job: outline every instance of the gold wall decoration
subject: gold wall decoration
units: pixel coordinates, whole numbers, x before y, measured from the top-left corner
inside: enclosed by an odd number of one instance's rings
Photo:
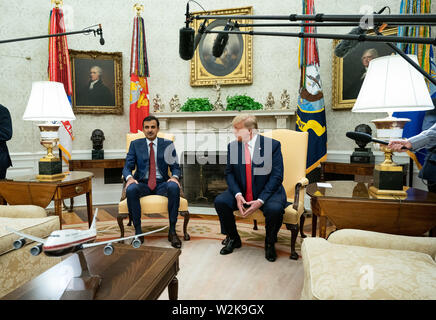
[[[200,42],[190,63],[191,72],[190,75],[190,86],[214,86],[217,80],[222,85],[245,84],[252,84],[252,36],[248,35],[234,34],[230,34],[228,42],[222,55],[218,58],[212,56],[212,49],[214,41],[218,34],[214,33],[209,35],[205,33]],[[194,12],[193,15],[253,15],[253,6],[230,9],[224,9],[205,12]],[[207,24],[207,30],[223,30],[227,20],[209,20]],[[197,33],[198,28],[203,21],[194,19],[193,26]],[[252,20],[244,19],[238,19],[237,23],[252,23]],[[252,27],[240,27],[239,31],[251,31]]]
[[[123,89],[122,66],[122,52],[105,53],[96,51],[83,51],[69,50],[70,57],[73,89],[72,103],[74,114],[123,114]]]
[[[332,109],[340,110],[341,109],[351,109],[355,102],[366,74],[365,64],[369,63],[368,59],[394,54],[394,50],[388,46],[383,42],[362,41],[351,51],[346,56],[342,58],[337,57],[334,53],[335,47],[339,44],[340,40],[333,40],[333,60],[332,81],[333,85],[332,90]],[[383,31],[383,35],[396,35],[399,28],[391,28]],[[374,35],[374,33],[368,33],[368,35]]]

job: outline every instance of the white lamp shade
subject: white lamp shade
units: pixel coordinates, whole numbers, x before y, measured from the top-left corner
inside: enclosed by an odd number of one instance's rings
[[[38,121],[59,121],[74,120],[76,119],[62,83],[50,81],[39,81],[32,83],[32,88],[26,109],[23,116],[23,120]]]
[[[423,75],[419,72],[402,57],[398,55],[391,55],[378,58],[371,60],[363,83],[352,112],[391,112],[418,111],[429,110],[434,108],[429,92],[428,88],[425,82]],[[408,55],[412,60],[418,64],[417,55]]]

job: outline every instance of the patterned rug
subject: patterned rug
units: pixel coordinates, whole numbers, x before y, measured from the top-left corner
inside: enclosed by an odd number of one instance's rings
[[[191,218],[188,225],[188,232],[192,241],[200,239],[214,239],[220,242],[225,236],[220,233],[220,225],[218,220],[213,220],[198,218]],[[265,234],[265,230],[264,225],[258,225],[258,230],[253,230],[253,224],[238,221],[237,226],[238,232],[244,245],[262,248],[264,248]],[[97,241],[116,239],[120,237],[120,230],[117,221],[112,219],[102,221],[97,218],[97,231],[98,229]],[[291,232],[285,229],[280,229],[278,236],[278,241],[275,246],[279,254],[290,254]],[[166,217],[158,218],[146,218],[142,217],[142,231],[146,232],[158,229],[168,225],[168,220]],[[168,233],[167,229],[160,232],[155,233],[145,237],[145,244],[147,244],[147,239],[166,238]],[[64,229],[88,229],[87,221],[76,224],[70,224],[64,225]],[[177,233],[183,242],[183,218],[179,218],[176,228]],[[127,226],[127,219],[124,220],[125,232],[125,236],[129,236],[134,235],[134,230],[133,226]],[[299,235],[296,241],[296,251],[300,254],[301,239]],[[101,209],[99,209],[98,217],[100,217]],[[132,240],[126,240],[126,243],[130,243]]]

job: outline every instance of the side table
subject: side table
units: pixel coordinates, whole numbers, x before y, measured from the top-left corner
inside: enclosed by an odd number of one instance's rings
[[[79,159],[69,160],[69,170],[72,171],[86,169],[102,168],[107,169],[120,168],[124,168],[125,163],[125,159],[118,159]],[[70,206],[68,209],[69,213],[73,211],[74,203],[74,198],[70,198]]]
[[[59,216],[61,229],[62,229],[62,203],[63,199],[72,198],[86,193],[87,213],[89,226],[91,225],[93,216],[92,207],[92,181],[93,173],[82,171],[74,171],[67,174],[64,179],[57,181],[38,181],[35,175],[14,177],[6,180],[0,180],[0,197],[4,198],[6,202],[12,205],[20,205],[31,204],[40,206],[46,208],[53,200],[55,205],[55,214]]]

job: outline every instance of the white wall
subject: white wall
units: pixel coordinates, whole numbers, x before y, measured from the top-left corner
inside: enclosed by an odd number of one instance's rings
[[[96,128],[102,129],[106,137],[104,149],[122,153],[125,143],[125,133],[129,131],[129,72],[132,25],[134,14],[133,6],[138,0],[64,0],[64,6],[69,30],[79,30],[98,23],[102,23],[106,44],[102,47],[94,36],[76,35],[68,37],[69,48],[77,50],[94,50],[106,52],[120,51],[123,55],[123,79],[124,115],[88,115],[78,114],[74,124],[75,140],[73,146],[73,158],[91,151],[92,145],[90,140],[91,132]],[[150,67],[149,90],[152,98],[159,92],[166,107],[173,94],[178,94],[182,103],[189,97],[216,96],[212,88],[194,88],[189,85],[189,63],[178,57],[178,31],[184,24],[185,0],[150,0],[140,2],[146,7],[143,15],[145,22],[148,59]],[[22,154],[42,153],[42,148],[39,144],[39,132],[34,124],[22,121],[22,117],[30,92],[32,81],[47,80],[48,39],[41,39],[0,45],[0,103],[8,107],[12,115],[14,135],[8,146],[12,155],[13,163],[18,165]],[[297,99],[300,75],[298,67],[298,56],[299,38],[255,36],[253,40],[253,85],[222,86],[222,97],[237,94],[248,94],[263,104],[270,90],[278,101],[282,89],[287,89],[291,96],[291,102],[295,104]],[[352,130],[357,124],[366,123],[375,129],[370,122],[380,114],[354,114],[350,110],[333,111],[331,107],[332,73],[332,40],[318,40],[322,77],[326,107],[329,154],[351,153],[355,146],[353,142],[345,137],[345,132]],[[51,4],[49,0],[32,0],[12,1],[0,0],[0,39],[5,39],[46,34],[48,29],[48,20]],[[221,0],[199,0],[206,10],[252,6],[255,15],[301,13],[301,1],[289,0]],[[400,0],[317,0],[316,7],[317,13],[340,14],[357,14],[363,6],[372,6],[375,12],[389,4],[392,13],[399,13]],[[347,33],[351,28],[319,28],[318,33]],[[192,1],[191,11],[201,10]],[[16,166],[7,175],[14,174],[14,170],[22,170]]]

